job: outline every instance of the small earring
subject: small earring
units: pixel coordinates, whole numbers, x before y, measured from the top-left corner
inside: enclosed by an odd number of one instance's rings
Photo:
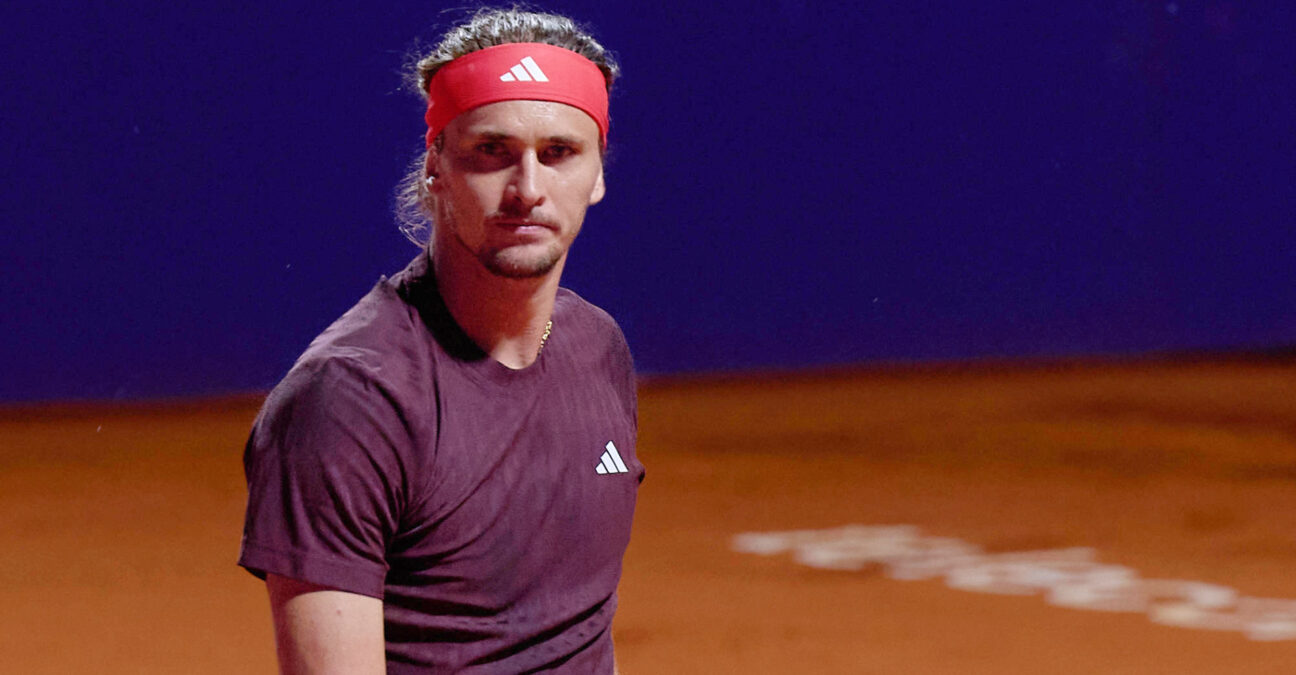
[[[425,178],[424,183],[429,189],[434,184],[436,176],[430,175]]]

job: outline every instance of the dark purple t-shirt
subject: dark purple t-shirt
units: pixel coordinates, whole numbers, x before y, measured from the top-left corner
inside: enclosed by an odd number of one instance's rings
[[[630,355],[621,332],[607,314],[565,289],[557,294],[551,335],[534,365],[513,371],[483,354],[457,327],[441,302],[424,254],[403,271],[375,288],[315,340],[267,400],[252,430],[244,460],[250,495],[239,563],[259,576],[271,573],[383,599],[388,672],[612,672],[610,625],[642,467],[637,458],[635,381]]]

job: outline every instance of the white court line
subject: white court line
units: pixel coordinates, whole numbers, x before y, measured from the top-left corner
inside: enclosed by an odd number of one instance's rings
[[[1015,595],[1041,595],[1053,606],[1094,611],[1144,613],[1154,623],[1196,629],[1240,632],[1254,642],[1296,640],[1296,600],[1241,597],[1233,588],[1204,582],[1168,579],[1141,579],[1134,569],[1097,562],[1093,548],[1075,548],[987,554],[975,545],[952,538],[921,536],[917,527],[906,525],[849,525],[832,529],[742,533],[734,536],[731,543],[735,551],[767,556],[788,553],[800,564],[816,568],[849,571],[881,568],[889,578],[904,580],[943,578],[948,587],[966,591]]]

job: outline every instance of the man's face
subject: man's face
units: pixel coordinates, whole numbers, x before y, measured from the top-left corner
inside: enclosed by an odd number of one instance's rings
[[[512,278],[541,277],[561,263],[579,231],[588,206],[600,201],[604,193],[598,126],[588,115],[573,107],[554,102],[519,100],[488,104],[463,113],[444,128],[442,149],[429,153],[428,170],[437,177],[430,188],[437,212],[435,246],[459,246],[496,275]]]

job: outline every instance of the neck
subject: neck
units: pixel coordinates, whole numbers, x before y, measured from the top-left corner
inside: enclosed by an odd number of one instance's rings
[[[559,262],[549,273],[539,277],[523,279],[500,277],[490,272],[474,258],[453,253],[454,243],[433,246],[431,254],[432,265],[442,299],[454,320],[469,338],[490,357],[510,368],[519,369],[529,366],[537,359],[544,340],[546,325],[551,318],[564,260]]]

